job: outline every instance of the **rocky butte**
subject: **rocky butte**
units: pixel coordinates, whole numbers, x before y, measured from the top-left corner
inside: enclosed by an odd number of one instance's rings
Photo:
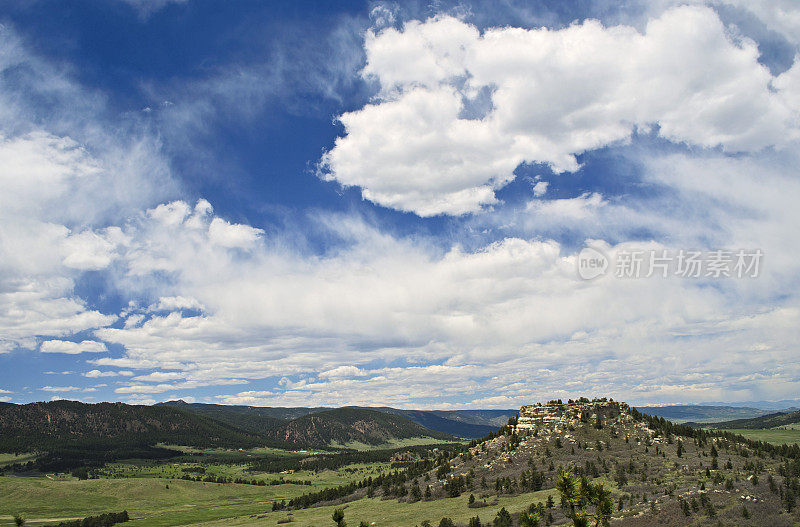
[[[583,398],[576,401],[571,400],[566,403],[559,401],[552,401],[545,404],[526,405],[521,407],[516,425],[517,430],[536,430],[544,428],[557,432],[577,427],[584,422],[601,423],[606,420],[620,418],[620,421],[632,420],[627,403],[603,399],[590,400]]]

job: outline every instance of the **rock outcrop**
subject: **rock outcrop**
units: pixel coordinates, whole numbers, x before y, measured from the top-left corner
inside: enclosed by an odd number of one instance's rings
[[[542,428],[554,430],[577,426],[581,423],[591,422],[601,424],[604,420],[616,418],[620,416],[629,416],[629,407],[626,403],[603,399],[597,400],[581,399],[577,401],[564,403],[560,402],[551,402],[544,404],[528,405],[521,407],[516,425],[518,430],[532,430]]]

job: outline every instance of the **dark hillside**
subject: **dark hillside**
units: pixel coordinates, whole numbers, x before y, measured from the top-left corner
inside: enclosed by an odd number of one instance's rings
[[[516,410],[408,410],[385,407],[357,407],[369,410],[373,410],[404,417],[428,429],[464,438],[476,438],[483,437],[507,423],[508,418],[516,415]],[[314,407],[263,407],[224,405],[201,403],[189,403],[180,400],[160,403],[156,406],[170,406],[212,418],[252,433],[261,434],[285,424],[289,421],[309,414],[330,410],[332,408]]]
[[[465,438],[477,438],[484,437],[506,424],[509,418],[517,414],[517,410],[473,410],[453,411],[431,410],[407,410],[381,407],[373,409],[384,412],[405,417],[427,428]]]
[[[199,403],[189,403],[179,400],[156,404],[156,406],[167,406],[177,408],[189,412],[208,417],[254,434],[263,434],[268,430],[284,425],[290,420],[312,412],[311,408],[279,408],[244,406],[223,405]]]
[[[748,407],[693,405],[673,405],[669,406],[642,406],[635,408],[642,413],[665,418],[677,423],[692,422],[708,422],[723,421],[737,419],[746,419],[758,417],[770,413],[762,409]]]
[[[119,403],[107,403],[89,404],[67,400],[59,401],[0,406],[0,451],[12,451],[48,450],[73,445],[91,446],[104,445],[153,445],[157,443],[166,443],[206,447],[216,446],[235,447],[248,447],[263,444],[263,440],[256,436],[206,417],[200,416],[175,408],[163,406],[144,406]]]
[[[449,419],[442,417],[430,411],[402,410],[396,410],[389,408],[385,409],[381,408],[380,411],[404,417],[426,428],[450,434],[454,436],[465,438],[476,438],[483,437],[495,431],[500,427],[496,427],[467,423]]]
[[[276,419],[285,422],[301,417],[308,414],[333,409],[329,407],[270,407],[235,405],[224,405],[205,403],[188,403],[182,400],[176,400],[156,404],[156,406],[173,406],[205,415],[210,414],[216,411],[223,412],[231,411],[232,412],[256,415],[262,417]]]
[[[798,423],[800,423],[800,411],[792,412],[778,412],[751,419],[740,419],[706,424],[702,425],[712,428],[725,429],[768,429]]]
[[[294,420],[279,428],[268,432],[268,438],[299,445],[322,447],[334,444],[345,444],[353,442],[375,445],[386,443],[393,439],[402,439],[423,437],[446,440],[455,439],[452,435],[428,429],[406,418],[374,410],[349,407],[309,414]]]

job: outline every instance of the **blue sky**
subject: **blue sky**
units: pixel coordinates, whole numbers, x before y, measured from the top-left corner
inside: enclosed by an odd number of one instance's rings
[[[798,397],[797,225],[800,64],[797,59],[800,12],[790,0],[751,5],[740,0],[675,2],[247,2],[109,0],[61,3],[42,0],[30,3],[0,2],[0,301],[0,400],[23,402],[61,398],[149,403],[171,399],[258,405],[388,405],[404,407],[512,407],[553,397],[610,396],[636,403],[778,400]],[[758,277],[657,277],[581,279],[577,271],[581,248],[589,244],[614,259],[632,251],[761,251],[764,257]]]

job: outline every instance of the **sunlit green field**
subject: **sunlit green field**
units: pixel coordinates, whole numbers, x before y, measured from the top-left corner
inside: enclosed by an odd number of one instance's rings
[[[366,498],[345,504],[345,519],[348,525],[355,527],[362,521],[375,527],[410,527],[418,525],[427,519],[433,525],[437,525],[443,516],[449,517],[457,523],[465,524],[473,517],[477,515],[483,524],[489,525],[503,506],[511,513],[521,512],[534,503],[545,502],[548,496],[552,496],[558,502],[558,492],[554,489],[545,489],[540,491],[511,496],[500,496],[497,504],[479,508],[468,508],[469,492],[459,497],[409,503],[399,502],[393,498],[387,500]],[[333,525],[331,518],[336,505],[292,511],[292,527],[314,527]],[[202,523],[203,527],[266,525],[267,526],[278,525],[278,520],[290,517],[287,511],[277,511],[255,517],[244,516],[218,521]],[[614,482],[599,477],[595,481],[604,483],[612,492],[617,490]]]
[[[84,480],[52,480],[46,477],[0,477],[0,525],[13,525],[12,514],[21,514],[27,521],[27,525],[39,525],[66,518],[81,518],[90,515],[127,510],[136,521],[129,525],[176,525],[215,519],[232,515],[257,513],[269,509],[273,499],[282,499],[302,494],[305,487],[290,485],[260,487],[249,485],[220,484],[180,481],[169,481],[147,478]]]
[[[467,523],[470,517],[479,516],[482,522],[491,522],[501,507],[505,507],[510,513],[519,512],[527,508],[531,503],[544,502],[548,495],[559,496],[554,489],[550,489],[511,497],[501,497],[497,505],[473,509],[467,506],[468,494],[455,498],[441,499],[427,502],[401,503],[393,499],[387,500],[366,498],[346,504],[345,519],[349,525],[356,527],[362,520],[375,527],[413,527],[426,519],[436,526],[444,515],[459,523]],[[335,506],[329,506],[293,511],[291,525],[297,527],[316,527],[333,524],[331,517]],[[278,525],[277,521],[290,516],[285,510],[272,513],[253,518],[246,516],[200,524],[206,527],[217,527],[225,525],[245,526],[254,525]]]
[[[77,518],[109,512],[128,510],[134,520],[128,525],[181,525],[236,516],[259,514],[271,510],[272,502],[290,498],[326,487],[338,485],[376,473],[383,467],[378,465],[353,465],[336,471],[304,472],[286,476],[287,479],[312,480],[312,485],[285,484],[260,486],[236,484],[220,484],[169,479],[161,471],[161,467],[140,467],[122,463],[113,465],[129,477],[92,479],[82,481],[62,475],[0,477],[0,525],[13,525],[13,514],[21,514],[27,521],[27,525],[40,525],[67,518]],[[208,473],[226,471],[235,476],[239,468],[224,466],[206,467]],[[272,480],[279,475],[264,476]]]
[[[393,439],[385,443],[377,445],[373,445],[356,442],[352,442],[344,444],[331,443],[331,448],[339,448],[363,451],[369,450],[388,449],[425,445],[451,444],[455,441],[449,440],[441,440],[424,437],[413,437],[415,438]]]
[[[304,488],[289,485],[261,487],[249,485],[223,484],[171,481],[167,490],[165,481],[151,478],[52,481],[43,477],[1,477],[0,482],[0,525],[13,525],[13,514],[20,513],[27,521],[26,525],[39,525],[111,511],[128,510],[133,521],[125,525],[135,526],[204,525],[212,526],[231,525],[277,525],[278,520],[288,516],[286,511],[270,512],[272,500],[286,499],[303,493]],[[363,519],[377,526],[409,526],[426,519],[438,521],[443,515],[464,522],[476,514],[487,520],[492,519],[502,505],[512,512],[519,511],[534,502],[544,500],[555,491],[551,490],[500,499],[498,505],[477,509],[467,508],[467,495],[456,498],[409,504],[394,500],[362,499],[347,505],[346,514],[349,524],[356,525]],[[329,524],[334,506],[293,511],[294,525],[311,527]]]
[[[800,430],[800,423],[793,423],[791,424],[785,425],[778,427],[773,428],[776,430]]]
[[[762,441],[774,444],[785,444],[800,443],[800,429],[790,429],[731,429],[725,431],[741,435],[752,440]]]
[[[0,467],[11,464],[18,463],[25,463],[34,459],[37,455],[32,453],[16,454],[4,453],[0,453]]]
[[[240,457],[244,455],[250,457],[255,457],[268,455],[271,456],[283,456],[288,457],[295,456],[299,454],[306,455],[311,455],[324,452],[326,451],[311,449],[294,451],[268,447],[260,447],[243,450],[216,448],[199,448],[187,446],[158,443],[156,446],[166,448],[188,454],[194,453],[211,454],[218,456]]]
[[[389,469],[389,463],[353,464],[335,470],[299,471],[289,474],[250,472],[244,459],[261,456],[282,456],[313,455],[309,452],[294,452],[271,449],[238,450],[202,450],[173,446],[186,454],[213,454],[213,462],[197,461],[164,462],[136,460],[108,464],[99,471],[100,478],[81,481],[67,474],[7,475],[0,478],[0,526],[13,525],[13,514],[20,514],[27,520],[26,525],[42,525],[109,512],[128,511],[133,520],[129,525],[155,526],[184,525],[232,517],[259,515],[271,510],[273,501],[287,500],[293,497],[377,475]],[[186,481],[179,478],[185,474],[192,475],[262,480],[268,483],[281,479],[286,483],[259,485]],[[13,462],[34,457],[4,455],[3,460]],[[198,466],[205,470],[202,474],[190,471]]]
[[[389,463],[355,464],[349,465],[338,470],[328,470],[319,472],[309,471],[296,471],[290,474],[280,474],[248,471],[248,464],[211,464],[182,462],[174,463],[142,462],[109,463],[100,473],[103,478],[147,478],[178,479],[185,475],[203,477],[208,476],[232,478],[243,478],[247,480],[262,480],[268,483],[281,479],[287,483],[296,482],[300,484],[311,480],[311,485],[304,485],[304,492],[311,492],[326,487],[340,485],[356,479],[363,479],[370,475],[374,476],[385,470],[389,470]],[[191,470],[196,467],[202,467],[205,473],[199,474]]]

